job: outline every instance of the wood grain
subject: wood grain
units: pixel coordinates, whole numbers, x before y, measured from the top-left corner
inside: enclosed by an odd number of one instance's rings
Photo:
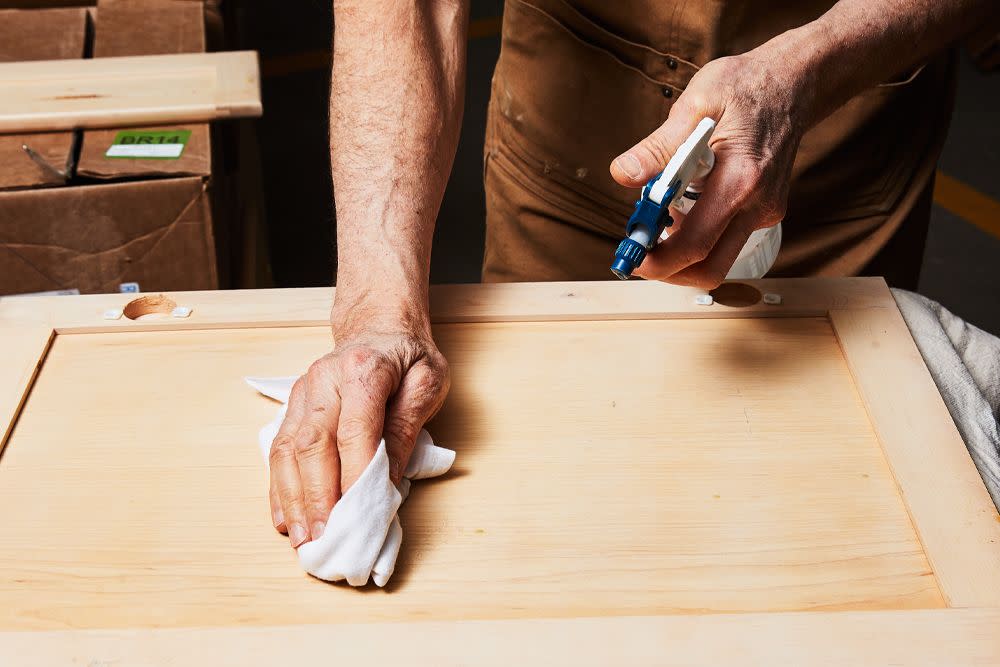
[[[694,318],[825,317],[831,309],[896,308],[884,281],[872,278],[742,280],[762,292],[778,293],[784,298],[780,307],[759,303],[743,307],[697,305],[694,298],[705,291],[655,282],[629,281],[485,284],[481,285],[440,285],[431,287],[431,315],[435,322],[553,321]],[[148,331],[267,326],[315,326],[327,324],[335,290],[327,288],[178,292],[169,294],[177,303],[194,309],[190,318],[180,319],[103,321],[102,314],[107,309],[122,308],[137,295],[118,294],[86,295],[69,299],[58,297],[11,298],[0,300],[0,325],[23,326],[27,324],[48,326],[63,334],[121,331]]]
[[[453,368],[453,394],[431,428],[439,442],[459,449],[457,468],[448,478],[418,484],[402,515],[406,541],[397,572],[387,591],[334,587],[303,575],[286,541],[269,526],[263,465],[255,443],[256,430],[276,408],[241,383],[242,375],[296,374],[330,345],[325,327],[58,335],[0,464],[0,507],[7,508],[0,550],[0,630],[20,630],[603,616],[804,610],[927,608],[944,604],[829,322],[818,318],[606,322],[445,324],[435,333]],[[629,352],[628,341],[654,341],[640,357]]]
[[[0,340],[3,350],[0,354],[0,433],[0,452],[1,454],[11,433],[17,417],[40,368],[54,336],[54,332],[46,327],[0,327]]]
[[[866,311],[832,311],[830,317],[893,473],[949,605],[1000,607],[1000,516],[987,491],[940,394],[926,389],[934,383],[900,313],[895,308]]]
[[[35,667],[58,665],[126,665],[133,667],[192,665],[226,666],[328,664],[334,654],[336,664],[359,665],[419,664],[445,666],[571,665],[578,667],[617,665],[653,665],[753,667],[764,665],[808,665],[812,667],[891,665],[898,667],[995,666],[1000,652],[1000,613],[996,610],[947,610],[882,612],[823,612],[692,616],[680,616],[316,625],[274,627],[0,633],[0,663]]]
[[[256,52],[229,52],[6,63],[0,64],[0,133],[29,132],[209,121],[227,117],[258,116],[262,113]]]

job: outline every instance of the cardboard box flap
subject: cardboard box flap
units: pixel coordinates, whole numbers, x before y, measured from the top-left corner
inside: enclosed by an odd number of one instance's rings
[[[41,10],[0,10],[0,62],[73,59],[84,57],[87,9],[82,8]]]
[[[124,134],[117,130],[92,130],[85,132],[77,173],[82,176],[103,179],[114,179],[155,176],[197,175],[207,177],[211,175],[211,146],[209,126],[205,124],[190,124],[182,126],[131,128]],[[94,57],[133,56],[204,52],[206,43],[204,9],[201,3],[170,0],[99,0],[96,14],[94,44]]]
[[[199,177],[191,177],[53,189],[0,193],[0,217],[6,224],[0,228],[0,264],[3,268],[2,292],[12,294],[77,287],[83,293],[116,292],[122,282],[138,282],[143,290],[192,290],[217,288],[217,278],[210,209],[205,182]]]
[[[87,10],[82,8],[40,10],[0,10],[0,62],[72,59],[82,58],[85,54]],[[70,132],[17,135],[0,135],[0,189],[22,188],[63,184],[66,179],[65,172],[74,150],[74,134]],[[35,160],[23,148],[26,144],[36,154]]]

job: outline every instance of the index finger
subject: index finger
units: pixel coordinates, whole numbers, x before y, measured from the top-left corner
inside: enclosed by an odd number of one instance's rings
[[[738,164],[731,159],[719,163],[706,179],[704,188],[697,202],[676,230],[649,252],[644,262],[635,272],[640,278],[664,280],[683,270],[708,258],[729,224],[739,211],[746,199],[746,178]]]
[[[295,453],[303,495],[305,515],[311,540],[316,540],[322,536],[331,510],[340,496],[340,462],[335,441],[335,437],[340,411],[340,400],[335,387],[314,381],[309,384],[307,393],[308,397],[306,410],[294,438]]]
[[[383,435],[387,401],[396,388],[396,382],[391,372],[383,367],[376,367],[362,377],[342,385],[340,389],[341,405],[340,418],[336,435],[341,467],[341,493],[346,493],[350,486],[359,478],[373,458]]]

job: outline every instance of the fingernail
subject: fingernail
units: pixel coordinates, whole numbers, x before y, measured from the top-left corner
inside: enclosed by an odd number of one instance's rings
[[[273,517],[274,526],[277,528],[281,526],[284,522],[283,512],[279,509],[274,512]]]
[[[293,524],[287,528],[289,528],[288,533],[290,542],[293,547],[298,547],[307,540],[308,535],[304,527],[299,524]]]
[[[618,157],[615,161],[621,171],[625,173],[630,179],[637,180],[641,177],[642,168],[640,163],[636,157],[629,152]]]
[[[311,536],[312,540],[316,540],[320,538],[325,530],[326,525],[323,521],[319,521],[314,523],[312,527]]]

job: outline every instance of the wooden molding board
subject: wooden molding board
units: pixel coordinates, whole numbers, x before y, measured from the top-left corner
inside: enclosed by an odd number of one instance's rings
[[[241,375],[293,375],[329,349],[330,289],[0,299],[0,507],[7,508],[0,550],[0,664],[272,664],[321,659],[332,644],[340,661],[506,664],[997,664],[1000,660],[1000,519],[884,282],[877,279],[756,280],[720,293],[714,306],[696,305],[700,290],[637,282],[464,285],[431,289],[435,337],[452,366],[452,392],[429,430],[459,452],[456,469],[442,480],[420,482],[400,514],[406,539],[396,575],[385,591],[332,586],[303,575],[286,542],[268,523],[265,472],[254,436],[276,408],[241,383]],[[121,309],[142,319],[105,319],[105,311]],[[193,309],[186,319],[169,317],[174,305]],[[766,293],[782,295],[778,306],[759,300]]]
[[[935,389],[930,375],[899,311],[888,308],[868,311],[832,310],[830,317],[889,464],[950,607],[1000,607],[1000,518],[943,400]]]
[[[16,328],[0,326],[0,345],[3,349],[0,353],[0,385],[0,453],[6,443],[20,410],[55,335],[53,330],[47,327],[29,326]]]
[[[776,293],[782,297],[781,305],[767,305],[762,300],[747,306],[699,305],[694,301],[705,290],[638,281],[523,283],[431,286],[431,316],[435,323],[460,322],[533,321],[778,317],[824,317],[833,309],[896,308],[883,281],[876,279],[850,278],[846,279],[788,279],[751,281],[759,294]],[[188,319],[103,320],[105,310],[122,308],[137,297],[127,294],[85,295],[68,300],[63,297],[7,298],[0,300],[0,323],[43,325],[62,333],[171,330],[273,326],[314,326],[327,324],[335,290],[326,288],[178,292],[168,295],[177,304],[193,308]]]
[[[814,667],[889,665],[900,667],[994,667],[1000,654],[1000,612],[994,609],[885,612],[845,612],[596,618],[316,625],[249,628],[206,628],[0,633],[0,663],[30,667],[58,665],[126,665],[134,667],[161,665],[212,665],[216,667],[255,665],[304,665],[331,662],[353,665],[476,665],[504,667],[511,665],[564,665],[604,667],[608,665],[700,665],[740,667],[767,665],[808,665]]]
[[[224,118],[258,116],[262,113],[256,52],[245,51],[5,63],[0,65],[0,133],[67,130],[81,128],[112,128],[128,126],[210,121]]]

